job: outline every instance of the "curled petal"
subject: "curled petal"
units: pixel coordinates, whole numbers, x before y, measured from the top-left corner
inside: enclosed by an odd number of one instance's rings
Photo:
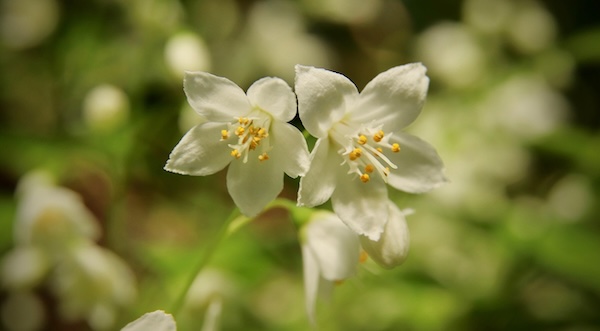
[[[410,193],[423,193],[440,186],[448,181],[444,174],[444,166],[442,161],[433,147],[426,142],[414,136],[404,133],[395,133],[389,142],[395,142],[399,144],[400,148],[400,152],[389,155],[390,159],[398,168],[391,171],[388,177],[388,183],[395,188]]]
[[[302,249],[303,273],[305,292],[305,304],[308,317],[311,324],[315,325],[315,308],[319,287],[319,283],[321,279],[319,266],[316,258],[313,253],[312,249],[303,244]]]
[[[341,173],[337,181],[337,186],[332,196],[332,203],[333,209],[338,216],[344,223],[358,234],[367,236],[372,240],[378,240],[382,232],[387,221],[388,214],[387,201],[387,188],[382,181],[376,177],[368,183],[364,183],[348,174]]]
[[[304,175],[308,171],[310,164],[309,154],[306,140],[300,131],[292,125],[278,121],[274,121],[271,127],[271,142],[273,146],[272,152],[274,161],[282,164],[282,167],[286,174],[293,178]]]
[[[283,80],[279,78],[270,77],[266,77],[257,81],[251,85],[247,92],[248,97],[252,105],[256,106],[269,113],[276,119],[283,122],[288,122],[292,120],[296,114],[296,98],[290,86]]]
[[[176,331],[176,324],[174,319],[172,315],[167,314],[163,311],[158,310],[153,312],[144,314],[143,316],[125,326],[121,331],[150,331],[148,330],[157,331]]]
[[[404,214],[394,203],[388,201],[388,221],[381,237],[378,241],[374,241],[364,236],[360,236],[360,241],[363,248],[374,261],[382,267],[390,269],[400,265],[405,261],[408,254],[410,242],[408,229]]]
[[[231,163],[227,174],[227,188],[234,202],[243,214],[249,217],[253,217],[259,214],[265,207],[270,202],[276,198],[283,188],[283,171],[280,164],[271,159],[261,162],[253,152],[245,163],[240,159]]]
[[[298,99],[298,105],[299,115],[303,124],[309,133],[318,138],[326,137],[330,128],[344,116],[349,106],[355,101],[358,96],[358,92],[356,87],[349,79],[342,75],[328,70],[306,66],[296,65],[296,70],[295,89]]]
[[[189,103],[194,110],[209,121],[214,122],[229,122],[238,117],[242,117],[250,112],[251,106],[247,96],[242,89],[230,80],[204,72],[186,72],[184,80],[184,90]]]
[[[358,103],[351,109],[352,121],[360,123],[368,123],[372,122],[383,123],[383,131],[399,131],[414,121],[418,116],[424,104],[429,84],[429,79],[426,75],[426,68],[420,63],[412,63],[392,68],[380,74],[368,83],[360,95]]]
[[[188,131],[172,151],[164,168],[165,170],[179,174],[201,176],[213,174],[223,169],[232,159],[228,145],[228,141],[220,141],[221,131],[226,126],[222,124],[209,122],[197,125]]]
[[[335,150],[335,146],[331,144],[329,139],[325,138],[320,138],[316,143],[310,156],[310,167],[305,176],[301,178],[298,194],[298,205],[301,206],[313,207],[324,203],[330,198],[335,188],[336,182],[336,174],[340,169],[339,165],[340,161],[339,156]]]

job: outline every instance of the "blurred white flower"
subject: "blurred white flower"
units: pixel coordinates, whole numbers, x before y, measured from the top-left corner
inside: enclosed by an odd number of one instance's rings
[[[288,84],[277,78],[264,78],[257,81],[248,89],[247,94],[234,83],[227,79],[203,72],[188,72],[184,81],[184,89],[190,104],[207,122],[196,126],[187,132],[171,153],[164,170],[181,174],[201,176],[213,174],[228,166],[227,183],[228,190],[235,203],[246,216],[255,216],[283,190],[283,172],[294,178],[305,173],[309,163],[306,141],[299,130],[286,122],[292,120],[296,113],[296,102],[294,94]]]
[[[60,13],[59,6],[55,0],[0,0],[0,42],[10,49],[21,50],[36,46],[53,33],[59,21]]]
[[[502,0],[466,0],[463,4],[462,10],[465,23],[485,33],[500,34],[505,28],[514,7],[512,1]]]
[[[136,320],[130,323],[120,330],[122,331],[176,331],[176,323],[172,315],[167,314],[163,311],[158,310],[150,313],[145,314]]]
[[[523,53],[528,54],[538,52],[549,47],[555,42],[557,31],[556,23],[551,13],[536,1],[515,1],[514,10],[511,12],[510,19],[506,27],[507,38],[515,48]]]
[[[443,163],[432,146],[418,138],[401,131],[419,115],[426,96],[429,80],[425,74],[426,68],[418,62],[393,68],[378,75],[359,94],[355,85],[343,75],[328,70],[296,65],[296,88],[300,117],[307,131],[318,139],[311,155],[311,166],[305,177],[301,178],[297,204],[311,207],[322,204],[331,197],[333,208],[342,221],[357,233],[377,241],[384,229],[388,218],[388,200],[386,183],[397,189],[413,193],[426,192],[443,184],[446,180],[443,171]]]
[[[165,61],[172,74],[179,79],[183,78],[186,71],[206,71],[210,70],[211,64],[211,59],[208,47],[202,38],[198,35],[191,32],[179,32],[171,37],[167,42],[165,49]]]
[[[360,246],[358,236],[351,230],[333,213],[325,211],[318,211],[313,213],[307,224],[301,230],[301,239],[304,276],[306,308],[311,323],[315,323],[315,309],[318,293],[326,294],[331,291],[334,282],[344,280],[354,275],[359,259]]]
[[[28,291],[16,291],[14,292],[10,292],[3,303],[1,313],[3,325],[7,328],[8,331],[35,331],[42,330],[46,318],[45,313],[44,306],[40,299],[34,294]]]
[[[579,221],[591,208],[594,205],[593,190],[589,179],[581,175],[573,174],[569,174],[555,183],[548,194],[547,203],[548,209],[553,213],[566,221],[575,222]]]
[[[352,24],[359,24],[371,21],[375,17],[382,5],[382,0],[301,0],[307,10],[325,19],[336,22]]]
[[[410,211],[402,212],[393,202],[388,201],[388,219],[383,232],[378,241],[374,241],[364,236],[360,236],[360,242],[362,247],[373,260],[382,267],[389,269],[393,268],[402,264],[407,259],[410,244],[409,233],[404,214]]]
[[[107,131],[115,128],[127,121],[130,111],[129,99],[126,93],[121,89],[113,85],[107,84],[102,84],[95,87],[88,92],[84,99],[82,108],[83,114],[83,119],[86,125],[93,130],[100,131]]]
[[[431,76],[442,81],[450,86],[458,88],[463,88],[472,86],[478,82],[483,76],[485,68],[485,55],[481,46],[473,34],[463,25],[459,23],[443,22],[430,27],[422,33],[421,33],[417,42],[417,50],[418,56],[428,68]]]

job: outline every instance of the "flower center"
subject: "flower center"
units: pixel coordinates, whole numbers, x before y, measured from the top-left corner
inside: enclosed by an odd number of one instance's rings
[[[339,123],[332,131],[332,138],[344,147],[337,152],[344,158],[342,164],[348,164],[349,168],[348,174],[356,173],[361,181],[364,183],[370,182],[372,174],[378,174],[387,184],[387,177],[391,169],[397,169],[397,167],[385,154],[390,152],[397,153],[400,151],[400,145],[397,143],[390,144],[389,140],[393,133],[385,133],[382,129],[382,125],[374,127],[364,127],[358,130],[352,128],[346,124]]]
[[[237,136],[237,143],[227,145],[231,148],[230,155],[236,159],[242,159],[245,164],[247,162],[250,152],[258,149],[262,152],[257,156],[258,160],[262,162],[270,159],[266,151],[270,149],[268,145],[268,129],[270,122],[268,118],[257,116],[259,117],[243,117],[235,118],[235,121],[228,124],[228,128],[221,130],[221,141],[227,140],[234,135]]]

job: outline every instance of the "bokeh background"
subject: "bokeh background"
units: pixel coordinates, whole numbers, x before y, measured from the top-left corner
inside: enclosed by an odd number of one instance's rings
[[[319,66],[342,72],[361,88],[378,73],[396,65],[418,61],[426,64],[431,81],[429,96],[422,114],[408,130],[433,144],[445,162],[450,184],[420,197],[392,191],[391,196],[401,207],[416,210],[408,219],[412,243],[408,262],[389,272],[367,260],[355,277],[336,287],[333,297],[318,306],[320,330],[527,330],[600,331],[600,2],[593,0],[263,0],[0,0],[0,254],[14,247],[13,228],[18,201],[14,194],[19,179],[29,171],[42,168],[56,176],[60,185],[78,192],[103,229],[98,243],[119,255],[133,269],[139,294],[134,303],[122,308],[114,330],[148,311],[169,308],[203,250],[234,207],[226,191],[224,173],[202,178],[169,174],[162,169],[172,148],[186,131],[201,119],[187,106],[182,86],[183,70],[204,70],[230,79],[245,89],[259,77],[280,76],[293,86],[295,64]],[[194,290],[184,312],[177,316],[179,330],[200,330],[211,298],[222,300],[221,330],[309,330],[304,308],[301,259],[296,229],[283,210],[272,210],[223,241]],[[56,309],[56,300],[43,284],[36,288],[39,309],[33,315],[44,317],[42,330],[92,330],[84,320],[64,320]],[[10,295],[2,291],[2,330],[11,327]],[[287,179],[283,196],[294,200],[298,181]]]

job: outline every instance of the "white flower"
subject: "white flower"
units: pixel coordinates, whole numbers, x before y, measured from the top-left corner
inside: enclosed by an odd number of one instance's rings
[[[342,223],[334,213],[323,211],[313,213],[309,222],[302,230],[303,239],[301,237],[307,314],[312,323],[314,323],[315,307],[318,294],[330,291],[334,283],[348,278],[354,274],[359,260],[359,253],[360,249],[358,237],[355,233]]]
[[[349,227],[359,234],[368,236],[372,240],[378,240],[388,219],[387,194],[386,182],[397,189],[413,193],[426,192],[444,183],[443,164],[436,151],[427,143],[416,137],[400,131],[416,119],[425,101],[429,80],[425,74],[426,68],[418,62],[392,68],[380,74],[367,84],[360,94],[354,84],[343,75],[323,69],[296,65],[296,89],[300,117],[306,129],[318,139],[311,155],[311,166],[305,177],[301,178],[297,204],[311,207],[321,204],[331,198],[334,211]]]
[[[153,312],[145,314],[136,320],[130,323],[120,330],[123,331],[176,331],[176,324],[174,319],[172,315],[167,314],[163,311],[158,310]]]
[[[405,218],[405,215],[409,213],[408,211],[402,211],[393,203],[389,200],[388,205],[388,219],[383,232],[378,241],[374,241],[364,236],[360,236],[360,242],[362,247],[373,260],[382,267],[390,269],[400,265],[406,260],[408,254],[410,242],[408,229]]]
[[[188,101],[197,113],[206,118],[207,122],[197,125],[187,132],[171,153],[165,169],[169,171],[181,174],[202,176],[216,173],[229,165],[227,176],[227,185],[229,193],[243,214],[251,217],[257,214],[280,193],[283,187],[283,172],[294,178],[305,173],[309,164],[308,149],[302,133],[287,122],[293,119],[296,113],[296,100],[291,88],[281,79],[268,77],[260,79],[249,88],[246,95],[242,89],[228,79],[203,72],[187,72],[184,81],[184,88]]]

